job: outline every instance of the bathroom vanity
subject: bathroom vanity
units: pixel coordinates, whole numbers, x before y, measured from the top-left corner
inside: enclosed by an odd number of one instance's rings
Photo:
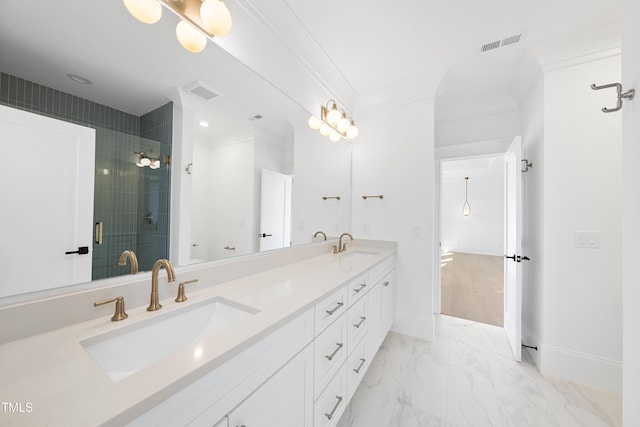
[[[2,425],[213,426],[320,427],[336,425],[393,322],[395,294],[394,271],[396,243],[355,240],[344,252],[332,254],[332,241],[251,256],[241,259],[176,268],[176,282],[168,283],[163,271],[159,277],[161,311],[146,311],[150,286],[149,276],[137,274],[132,281],[93,290],[0,308],[0,322],[12,321],[17,328],[21,319],[27,319],[24,335],[0,345],[0,397],[13,404],[0,415]],[[47,317],[75,318],[67,315],[78,302],[107,297],[124,296],[129,318],[112,322],[113,305],[90,309],[94,318],[49,329],[31,317],[39,311],[44,323]],[[196,280],[185,287],[187,301],[175,302],[177,283]]]

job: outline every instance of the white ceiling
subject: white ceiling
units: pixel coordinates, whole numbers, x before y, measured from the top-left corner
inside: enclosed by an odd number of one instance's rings
[[[287,37],[278,39],[287,44],[328,83],[327,87],[337,88],[336,98],[355,99],[360,104],[401,100],[437,94],[443,110],[454,110],[458,101],[514,94],[523,58],[531,63],[530,49],[572,35],[619,22],[619,0],[485,0],[481,2],[473,0],[399,0],[392,2],[376,0],[322,1],[288,0],[226,0],[233,15],[242,9],[261,16],[271,29]],[[202,81],[224,94],[208,105],[193,103],[193,109],[229,126],[245,126],[248,117],[258,114],[268,117],[271,110],[300,122],[308,114],[212,42],[201,54],[187,53],[176,41],[174,31],[177,18],[166,12],[158,25],[144,25],[129,16],[121,1],[58,0],[54,1],[1,0],[0,5],[0,70],[135,114],[142,114],[176,97],[177,89],[197,80]],[[482,44],[520,33],[524,35],[520,43],[487,53],[479,52]],[[68,79],[66,73],[77,73],[94,81],[93,85],[81,86]],[[240,39],[251,34],[233,34]]]

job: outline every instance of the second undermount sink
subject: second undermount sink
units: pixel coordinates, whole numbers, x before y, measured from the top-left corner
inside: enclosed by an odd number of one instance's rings
[[[83,340],[81,344],[113,380],[117,381],[143,369],[242,320],[255,314],[258,310],[221,298],[213,298],[186,308],[145,320],[132,325]]]

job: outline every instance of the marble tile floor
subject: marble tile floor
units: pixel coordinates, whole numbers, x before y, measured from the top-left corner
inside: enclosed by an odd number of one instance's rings
[[[429,427],[434,426],[457,427],[465,426],[536,427],[578,427],[621,426],[621,397],[561,380],[542,376],[533,364],[527,361],[517,363],[513,359],[502,328],[438,314],[436,318],[436,339],[432,343],[391,332],[389,333],[339,422],[337,427]]]

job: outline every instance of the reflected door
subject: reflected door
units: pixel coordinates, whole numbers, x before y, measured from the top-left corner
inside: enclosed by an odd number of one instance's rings
[[[262,169],[261,197],[260,224],[259,242],[260,240],[260,251],[282,248],[290,246],[291,197],[291,186],[292,180],[290,176],[269,170]]]
[[[506,209],[505,216],[505,244],[504,277],[505,282],[504,303],[504,329],[514,357],[517,361],[521,360],[522,287],[523,277],[522,258],[522,208],[521,185],[521,137],[517,135],[505,155],[505,205]]]
[[[0,198],[2,205],[0,212],[0,256],[3,268],[3,279],[0,285],[0,297],[91,281],[92,259],[94,167],[95,159],[95,130],[12,108],[0,106]]]

